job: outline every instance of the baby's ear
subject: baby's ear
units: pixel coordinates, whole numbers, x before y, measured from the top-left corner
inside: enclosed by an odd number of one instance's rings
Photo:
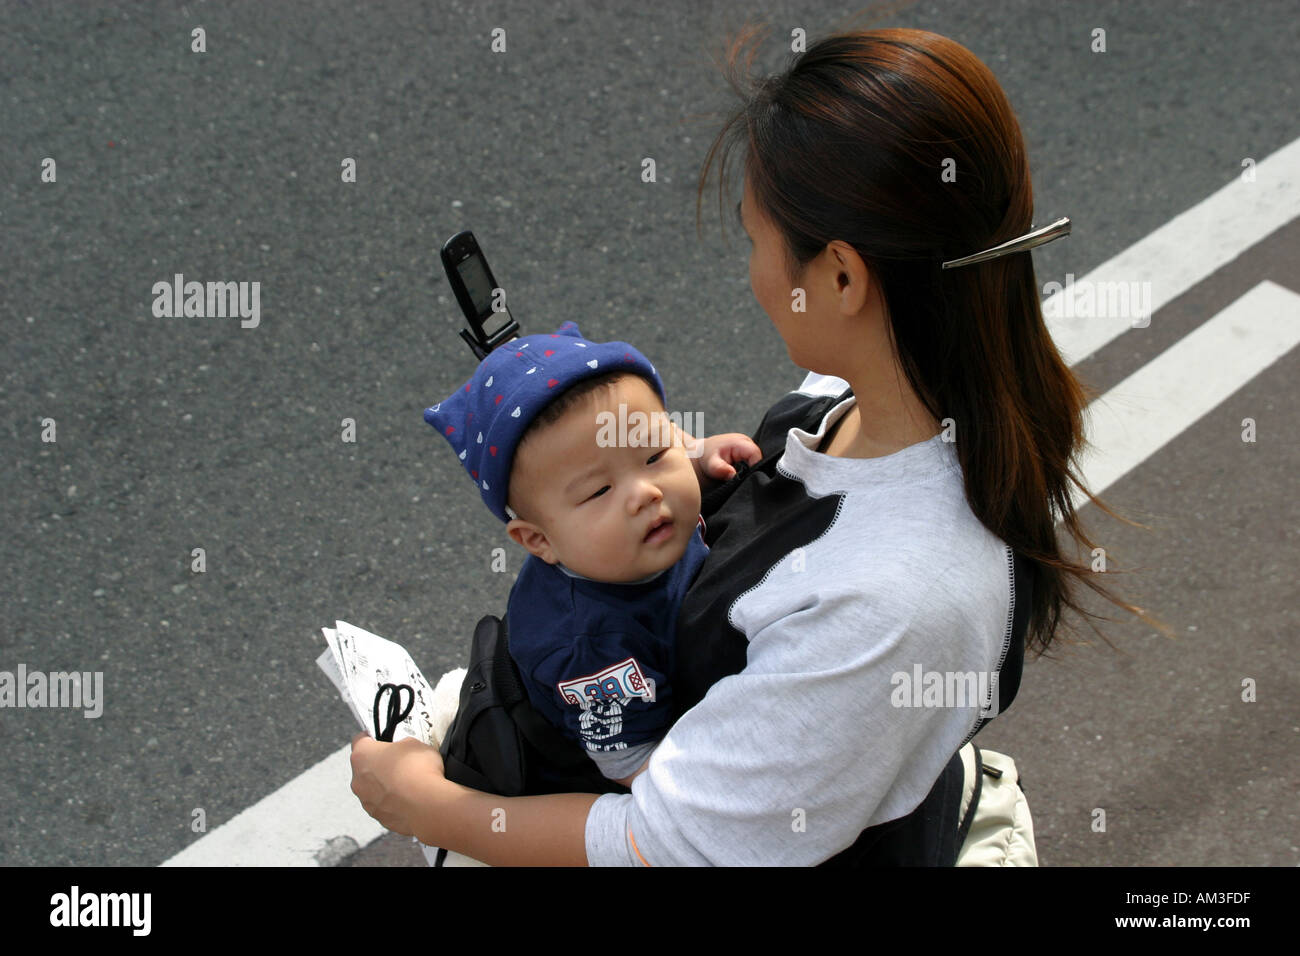
[[[554,564],[556,560],[553,555],[549,540],[543,530],[536,525],[522,519],[515,518],[506,525],[508,535],[517,543],[530,553],[549,563]]]

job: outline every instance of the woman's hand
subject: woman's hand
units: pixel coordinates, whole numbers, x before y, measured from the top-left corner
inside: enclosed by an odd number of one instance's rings
[[[698,448],[693,448],[688,444],[688,452],[698,450],[693,462],[697,475],[702,482],[708,479],[723,481],[730,479],[737,473],[733,463],[743,461],[753,466],[762,459],[761,449],[746,435],[739,433],[725,433],[702,439],[693,439]]]
[[[429,817],[439,784],[445,783],[444,766],[439,751],[413,738],[390,743],[376,741],[363,732],[358,732],[352,739],[351,763],[353,776],[351,788],[368,814],[390,831],[400,834],[421,837],[420,831]]]

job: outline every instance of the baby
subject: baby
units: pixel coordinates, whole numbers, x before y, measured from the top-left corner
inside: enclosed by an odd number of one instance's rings
[[[733,476],[732,461],[758,462],[762,452],[745,434],[728,434],[697,440],[668,421],[663,384],[650,361],[626,342],[588,342],[571,321],[551,335],[534,335],[507,342],[489,354],[462,388],[425,412],[425,420],[451,443],[488,508],[506,524],[507,534],[529,552],[508,599],[509,645],[533,706],[566,736],[583,745],[604,776],[629,787],[668,728],[676,617],[686,591],[707,554],[700,508],[702,483]]]

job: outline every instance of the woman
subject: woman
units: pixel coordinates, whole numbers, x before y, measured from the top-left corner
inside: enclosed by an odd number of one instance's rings
[[[628,794],[580,794],[503,798],[446,781],[438,752],[412,741],[384,745],[359,734],[353,742],[353,789],[369,813],[390,829],[495,865],[952,864],[954,754],[983,724],[989,699],[923,699],[915,679],[930,675],[996,675],[1021,647],[1009,648],[1014,603],[1013,550],[1031,582],[1025,645],[1041,654],[1052,642],[1065,606],[1080,612],[1071,588],[1081,582],[1134,614],[1144,612],[1114,598],[1057,545],[1057,518],[1078,545],[1092,551],[1072,509],[1070,461],[1083,442],[1082,413],[1089,396],[1061,359],[1043,323],[1033,265],[1027,251],[964,264],[954,261],[1029,233],[1033,209],[1025,147],[1014,115],[991,72],[963,46],[923,30],[879,30],[834,35],[809,48],[784,75],[761,82],[714,142],[700,180],[700,194],[719,146],[730,132],[745,149],[745,191],[737,212],[749,239],[751,288],[807,379],[768,412],[755,437],[765,458],[710,495],[704,506],[711,551],[678,617],[677,720]],[[732,46],[731,70],[747,37]]]

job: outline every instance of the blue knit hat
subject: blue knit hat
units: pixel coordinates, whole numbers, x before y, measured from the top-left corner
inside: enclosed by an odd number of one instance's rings
[[[537,415],[566,389],[582,380],[615,371],[633,372],[651,381],[667,408],[663,384],[650,361],[630,344],[620,341],[596,343],[583,338],[575,322],[567,321],[553,334],[537,334],[509,341],[490,352],[467,382],[449,397],[424,411],[424,419],[448,441],[478,488],[484,502],[492,513],[506,523],[515,516],[506,507],[510,469],[518,442]]]

